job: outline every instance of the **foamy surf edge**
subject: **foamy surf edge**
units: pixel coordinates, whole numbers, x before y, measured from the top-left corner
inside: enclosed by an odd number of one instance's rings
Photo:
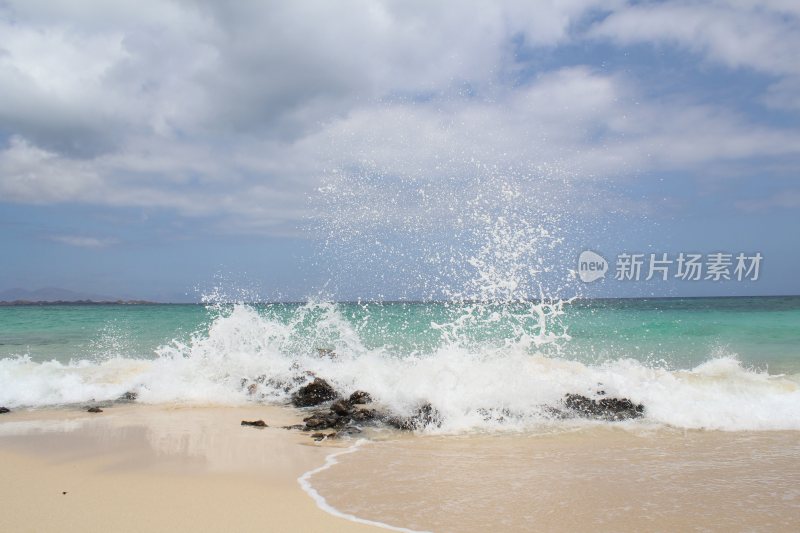
[[[626,398],[645,407],[643,420],[677,428],[735,431],[800,430],[800,374],[782,375],[747,367],[732,353],[711,353],[704,363],[679,369],[631,358],[624,352],[605,360],[590,362],[549,355],[524,340],[499,347],[444,338],[427,352],[404,353],[384,344],[370,348],[340,308],[331,303],[299,308],[287,320],[248,306],[234,306],[185,343],[174,341],[159,348],[153,359],[135,359],[122,356],[75,361],[34,361],[28,356],[0,359],[0,405],[13,409],[59,406],[83,406],[88,403],[109,402],[134,395],[138,404],[224,405],[287,404],[296,390],[316,376],[325,379],[344,397],[358,390],[365,391],[389,413],[410,417],[426,402],[441,414],[441,427],[428,427],[424,430],[446,434],[476,431],[525,431],[551,425],[573,425],[576,421],[554,418],[552,408],[561,408],[566,394],[578,394],[593,398]],[[316,346],[332,346],[337,357],[319,356]],[[307,318],[310,311],[318,313],[314,321]]]
[[[389,530],[407,533],[430,533],[430,532],[414,530],[358,517],[354,515],[343,512],[330,505],[327,501],[311,484],[311,478],[315,475],[321,472],[329,469],[338,463],[337,457],[354,453],[366,444],[370,442],[365,439],[359,439],[354,444],[347,448],[327,455],[324,464],[301,475],[297,480],[302,490],[308,494],[314,501],[319,508],[330,515],[356,523],[378,527]]]

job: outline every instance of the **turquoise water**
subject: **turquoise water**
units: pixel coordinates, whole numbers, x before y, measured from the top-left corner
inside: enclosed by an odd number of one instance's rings
[[[116,356],[125,356],[133,358],[155,358],[155,348],[174,339],[188,339],[189,335],[208,322],[209,314],[206,308],[196,305],[141,305],[133,306],[111,305],[54,305],[50,306],[28,306],[0,307],[0,357],[9,357],[25,355],[38,362],[53,360],[64,362],[79,359],[96,360]]]
[[[701,298],[575,301],[564,306],[564,313],[550,325],[557,334],[570,336],[554,344],[531,349],[552,356],[592,363],[622,358],[631,358],[673,369],[691,368],[715,356],[733,355],[746,366],[775,373],[800,373],[800,297]],[[104,360],[112,357],[154,358],[158,348],[174,341],[189,343],[193,334],[201,334],[227,309],[197,305],[85,306],[51,306],[0,307],[0,358],[29,356],[32,361]],[[363,304],[337,304],[340,314],[358,334],[361,344],[370,349],[383,348],[397,355],[431,352],[444,342],[442,331],[431,327],[431,323],[446,323],[465,313],[464,304],[406,303]],[[475,320],[462,335],[471,344],[500,345],[515,338],[514,324],[504,321]],[[316,341],[296,349],[329,348],[337,337],[320,333],[318,328],[323,312],[313,309],[303,316],[304,323],[297,324],[299,334]],[[257,306],[259,314],[288,323],[297,319],[298,304],[274,304]],[[480,313],[488,316],[493,310],[484,306]],[[529,330],[536,330],[536,323],[522,324]],[[524,315],[528,309],[521,305],[518,315]]]
[[[800,430],[800,297],[769,298],[717,298],[503,303],[325,303],[250,305],[43,306],[0,308],[0,405],[26,408],[113,400],[128,392],[136,393],[139,402],[161,404],[209,404],[286,403],[298,388],[317,376],[327,380],[344,395],[360,389],[368,392],[391,413],[410,414],[427,402],[440,412],[442,423],[435,431],[529,430],[543,424],[564,424],[550,415],[567,394],[624,397],[645,405],[645,422],[677,427],[734,430]]]

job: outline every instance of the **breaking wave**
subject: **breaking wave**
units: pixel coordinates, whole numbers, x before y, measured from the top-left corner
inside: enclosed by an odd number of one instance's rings
[[[625,397],[645,406],[645,418],[640,423],[664,424],[677,427],[731,430],[800,430],[800,375],[774,375],[744,367],[733,355],[713,357],[696,367],[675,370],[624,356],[592,364],[562,356],[559,349],[570,337],[558,324],[563,302],[498,306],[462,304],[440,308],[437,320],[393,326],[399,330],[419,328],[407,337],[429,340],[418,344],[386,341],[392,336],[375,325],[377,312],[388,312],[383,306],[368,308],[327,303],[311,303],[290,308],[278,305],[259,308],[241,304],[216,308],[209,329],[195,333],[188,342],[172,341],[160,347],[153,359],[113,357],[101,361],[35,362],[27,357],[0,359],[0,405],[11,407],[39,407],[113,400],[132,390],[142,403],[243,404],[254,402],[283,403],[313,375],[323,377],[344,393],[364,389],[388,409],[399,414],[410,414],[423,402],[429,402],[442,414],[442,426],[427,431],[524,430],[551,424],[576,423],[552,419],[547,406],[558,405],[566,394],[575,393],[593,397],[601,388],[608,396]]]

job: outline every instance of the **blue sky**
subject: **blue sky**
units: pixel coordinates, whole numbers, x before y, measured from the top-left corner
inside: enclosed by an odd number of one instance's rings
[[[800,60],[800,5],[791,1],[640,2],[579,0],[567,2],[263,2],[224,6],[216,2],[0,1],[0,288],[57,286],[79,291],[165,301],[189,301],[219,285],[269,298],[420,298],[475,291],[477,281],[514,277],[517,287],[598,296],[800,294]],[[758,282],[618,282],[609,278],[587,286],[565,279],[584,248],[611,258],[620,252],[761,252],[764,258]]]

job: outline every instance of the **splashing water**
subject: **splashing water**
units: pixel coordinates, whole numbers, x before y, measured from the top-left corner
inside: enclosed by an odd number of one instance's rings
[[[536,333],[539,322],[530,316],[530,304],[502,305],[495,315],[489,305],[445,303],[341,304],[319,302],[300,305],[278,304],[256,307],[240,304],[207,308],[210,324],[184,340],[174,340],[158,348],[155,358],[112,356],[101,361],[80,360],[35,362],[30,356],[0,359],[0,403],[11,407],[55,405],[115,399],[127,391],[136,391],[142,403],[239,404],[253,402],[283,403],[313,373],[330,381],[342,394],[364,389],[386,407],[398,413],[410,413],[423,401],[430,401],[443,415],[442,431],[521,429],[575,423],[550,420],[545,405],[556,405],[566,393],[594,394],[600,382],[608,395],[628,397],[647,406],[644,423],[660,423],[689,428],[750,429],[800,429],[800,374],[774,375],[746,368],[732,356],[718,351],[715,358],[690,366],[672,369],[621,355],[600,361],[579,360],[570,352],[562,334],[547,329]],[[338,357],[319,356],[318,348],[332,349]],[[560,320],[575,312],[562,303]],[[455,315],[458,323],[448,322]]]
[[[691,340],[672,349],[663,347],[686,333],[680,322],[664,322],[674,334],[648,341],[637,315],[627,318],[626,309],[598,311],[600,316],[622,317],[621,322],[585,333],[586,324],[597,319],[558,295],[573,287],[559,266],[567,208],[550,209],[546,187],[537,191],[525,176],[498,176],[492,179],[464,179],[445,188],[418,178],[391,178],[363,171],[340,173],[324,187],[323,250],[319,259],[331,268],[331,292],[356,296],[377,286],[393,287],[399,297],[418,297],[425,302],[332,303],[324,298],[302,304],[248,305],[249,293],[213,292],[207,301],[206,317],[192,335],[177,337],[157,347],[153,353],[124,353],[129,341],[113,343],[113,328],[101,339],[103,358],[70,356],[43,362],[26,353],[0,359],[0,404],[11,406],[43,406],[115,399],[127,391],[137,391],[140,402],[237,404],[249,402],[283,402],[313,375],[325,378],[344,394],[364,389],[389,410],[406,415],[428,401],[442,414],[442,426],[427,431],[525,429],[576,422],[552,420],[548,406],[557,405],[568,392],[594,396],[600,387],[610,396],[626,397],[647,407],[644,422],[689,428],[750,429],[800,429],[800,381],[798,374],[780,375],[745,367],[731,351],[706,352],[684,360],[681,352],[692,348]],[[790,303],[786,331],[792,331],[800,305]],[[602,358],[584,339],[597,335]],[[628,339],[616,334],[626,327],[632,332]],[[651,348],[643,355],[638,349],[644,340]],[[741,324],[733,324],[724,334],[742,330]],[[582,336],[577,344],[571,332],[577,327]]]

